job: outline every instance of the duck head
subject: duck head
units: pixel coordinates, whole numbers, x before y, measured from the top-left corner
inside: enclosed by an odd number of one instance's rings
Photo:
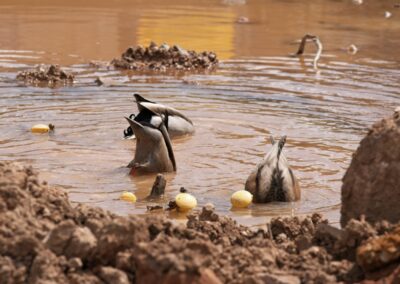
[[[163,121],[157,126],[143,121],[140,122],[127,117],[125,118],[128,121],[133,132],[136,137],[136,146],[134,159],[128,165],[131,169],[131,174],[154,173],[176,171],[176,164],[171,142],[166,128]]]

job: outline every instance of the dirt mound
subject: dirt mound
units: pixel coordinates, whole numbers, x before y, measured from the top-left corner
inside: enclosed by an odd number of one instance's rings
[[[379,272],[379,278],[397,279],[399,270],[394,270],[399,257],[398,227],[383,222],[374,227],[364,221],[351,220],[343,230],[332,227],[318,214],[301,218],[278,218],[271,221],[268,230],[253,230],[239,225],[232,219],[216,214],[213,206],[208,204],[201,211],[189,214],[187,225],[175,225],[165,218],[157,216],[140,217],[136,216],[120,217],[98,208],[82,205],[72,208],[66,194],[39,182],[37,175],[32,168],[9,162],[0,162],[0,283],[237,283],[334,283],[340,281],[352,282],[364,279],[366,275]],[[382,253],[389,256],[382,262]],[[385,233],[391,234],[375,238]]]
[[[122,54],[120,59],[115,59],[110,62],[116,68],[134,70],[146,70],[159,71],[163,72],[169,70],[180,70],[187,71],[212,69],[219,63],[215,53],[206,51],[199,53],[192,51],[186,50],[176,45],[171,47],[167,44],[163,44],[159,46],[153,42],[147,47],[138,46],[136,47],[130,47]]]
[[[53,86],[59,84],[72,84],[74,80],[74,75],[70,73],[64,71],[57,65],[48,65],[50,66],[42,65],[38,65],[35,69],[19,72],[16,79],[23,80],[27,83],[35,85],[46,85]]]
[[[354,155],[350,166],[343,179],[342,194],[341,223],[344,227],[351,218],[360,218],[361,215],[365,215],[367,221],[372,222],[383,220],[387,220],[391,222],[398,222],[400,219],[400,207],[398,203],[400,199],[400,149],[399,145],[400,137],[400,111],[399,107],[391,117],[384,119],[373,125],[366,137],[362,140],[359,147]]]

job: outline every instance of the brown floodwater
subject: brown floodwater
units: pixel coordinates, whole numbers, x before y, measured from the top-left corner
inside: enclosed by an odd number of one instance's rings
[[[135,91],[150,99],[180,109],[195,122],[196,135],[172,141],[179,171],[167,175],[168,182],[165,199],[171,199],[182,185],[197,197],[200,205],[213,202],[219,212],[230,215],[242,223],[252,225],[262,224],[272,216],[323,212],[334,224],[339,220],[341,179],[361,138],[365,135],[367,127],[377,120],[390,114],[400,102],[400,9],[394,7],[395,1],[367,1],[362,5],[355,5],[349,0],[278,1],[268,0],[141,1],[125,0],[53,1],[1,0],[0,9],[0,159],[31,162],[51,184],[67,190],[72,200],[100,206],[120,214],[143,214],[149,202],[142,200],[148,193],[155,176],[130,177],[125,167],[134,155],[134,142],[123,139],[122,131],[128,125],[123,117],[135,111],[132,95]],[[233,192],[243,188],[248,175],[269,148],[268,139],[271,134],[276,137],[287,135],[286,155],[301,183],[303,200],[295,203],[254,205],[244,210],[231,210],[229,198]],[[148,45],[151,39],[159,43],[177,44],[188,49],[216,51],[221,61],[218,71],[201,74],[139,74],[91,68],[88,63],[92,60],[108,61],[120,55],[128,46],[139,44]],[[26,86],[15,80],[17,72],[34,66],[39,63],[57,63],[76,73],[75,86],[52,89]],[[307,48],[304,58],[289,57],[297,48],[296,41],[306,33],[319,35],[324,47],[318,70],[312,68],[313,47]],[[57,131],[50,135],[34,135],[28,130],[35,123],[54,123]],[[134,191],[140,199],[135,205],[117,200],[124,190]],[[114,81],[112,86],[98,87],[93,83],[96,76],[108,77]],[[346,50],[351,43],[358,47],[358,53],[351,55]],[[238,17],[249,17],[250,23],[237,24]],[[393,14],[385,19],[385,10]]]

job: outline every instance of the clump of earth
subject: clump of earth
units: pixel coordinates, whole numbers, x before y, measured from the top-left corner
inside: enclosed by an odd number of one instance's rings
[[[275,218],[263,229],[254,230],[238,224],[231,218],[217,214],[215,208],[210,204],[188,215],[187,225],[175,224],[163,216],[118,216],[102,209],[81,204],[75,207],[71,205],[65,192],[54,188],[39,180],[37,173],[32,167],[12,162],[1,161],[0,166],[0,283],[327,283],[346,282],[350,283],[367,279],[398,279],[399,275],[400,244],[399,237],[400,226],[384,222],[371,224],[363,220],[351,219],[343,229],[333,227],[319,214],[303,217]]]
[[[110,64],[116,68],[123,69],[143,71],[150,70],[163,72],[169,70],[187,71],[206,70],[213,69],[218,63],[217,55],[213,52],[204,51],[198,53],[192,50],[186,50],[176,45],[172,46],[165,44],[158,45],[152,41],[148,47],[139,46],[135,47],[130,47],[122,54],[120,59],[113,59]]]
[[[59,65],[44,65],[42,64],[37,66],[33,69],[19,72],[17,76],[17,79],[25,81],[27,83],[34,85],[47,85],[52,86],[60,84],[72,84],[74,80],[74,75],[65,71],[61,69]]]

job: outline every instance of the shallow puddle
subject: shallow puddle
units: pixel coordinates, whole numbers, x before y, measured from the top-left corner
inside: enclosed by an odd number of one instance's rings
[[[129,177],[125,167],[134,155],[134,142],[122,139],[126,122],[123,117],[136,111],[132,95],[135,91],[150,99],[179,109],[195,122],[196,135],[172,141],[179,171],[168,175],[166,200],[172,198],[182,185],[197,196],[200,206],[211,201],[219,212],[230,215],[242,223],[252,225],[263,224],[269,217],[285,214],[303,214],[316,211],[324,213],[334,224],[339,220],[341,179],[361,138],[372,123],[389,114],[400,104],[399,79],[400,10],[393,7],[394,1],[368,1],[362,5],[355,5],[350,1],[246,1],[190,1],[111,1],[68,1],[63,4],[45,0],[36,2],[3,0],[0,5],[0,159],[26,161],[33,164],[51,184],[67,189],[72,201],[91,203],[121,214],[145,213],[147,202],[141,200],[134,205],[116,200],[123,190],[135,191],[140,200],[147,195],[156,176]],[[254,205],[247,209],[231,211],[229,199],[232,192],[243,188],[246,178],[268,149],[269,136],[287,135],[286,155],[300,180],[303,194],[301,201],[293,204],[272,204]],[[92,60],[109,60],[120,55],[128,46],[139,44],[148,45],[150,40],[179,45],[188,49],[216,51],[222,61],[217,72],[194,74],[139,74],[90,68],[88,62]],[[39,63],[59,63],[77,74],[75,86],[55,89],[28,87],[14,80],[18,71],[31,67]],[[312,68],[313,47],[307,47],[304,58],[289,57],[297,48],[296,41],[306,33],[317,34],[325,47],[317,71]],[[35,123],[54,123],[57,131],[49,136],[31,134],[29,129]],[[110,77],[115,83],[107,88],[94,85],[96,76]],[[354,43],[360,51],[354,55],[347,54],[346,47]],[[238,17],[249,17],[250,23],[237,24]],[[392,18],[384,18],[385,11],[392,11]]]

